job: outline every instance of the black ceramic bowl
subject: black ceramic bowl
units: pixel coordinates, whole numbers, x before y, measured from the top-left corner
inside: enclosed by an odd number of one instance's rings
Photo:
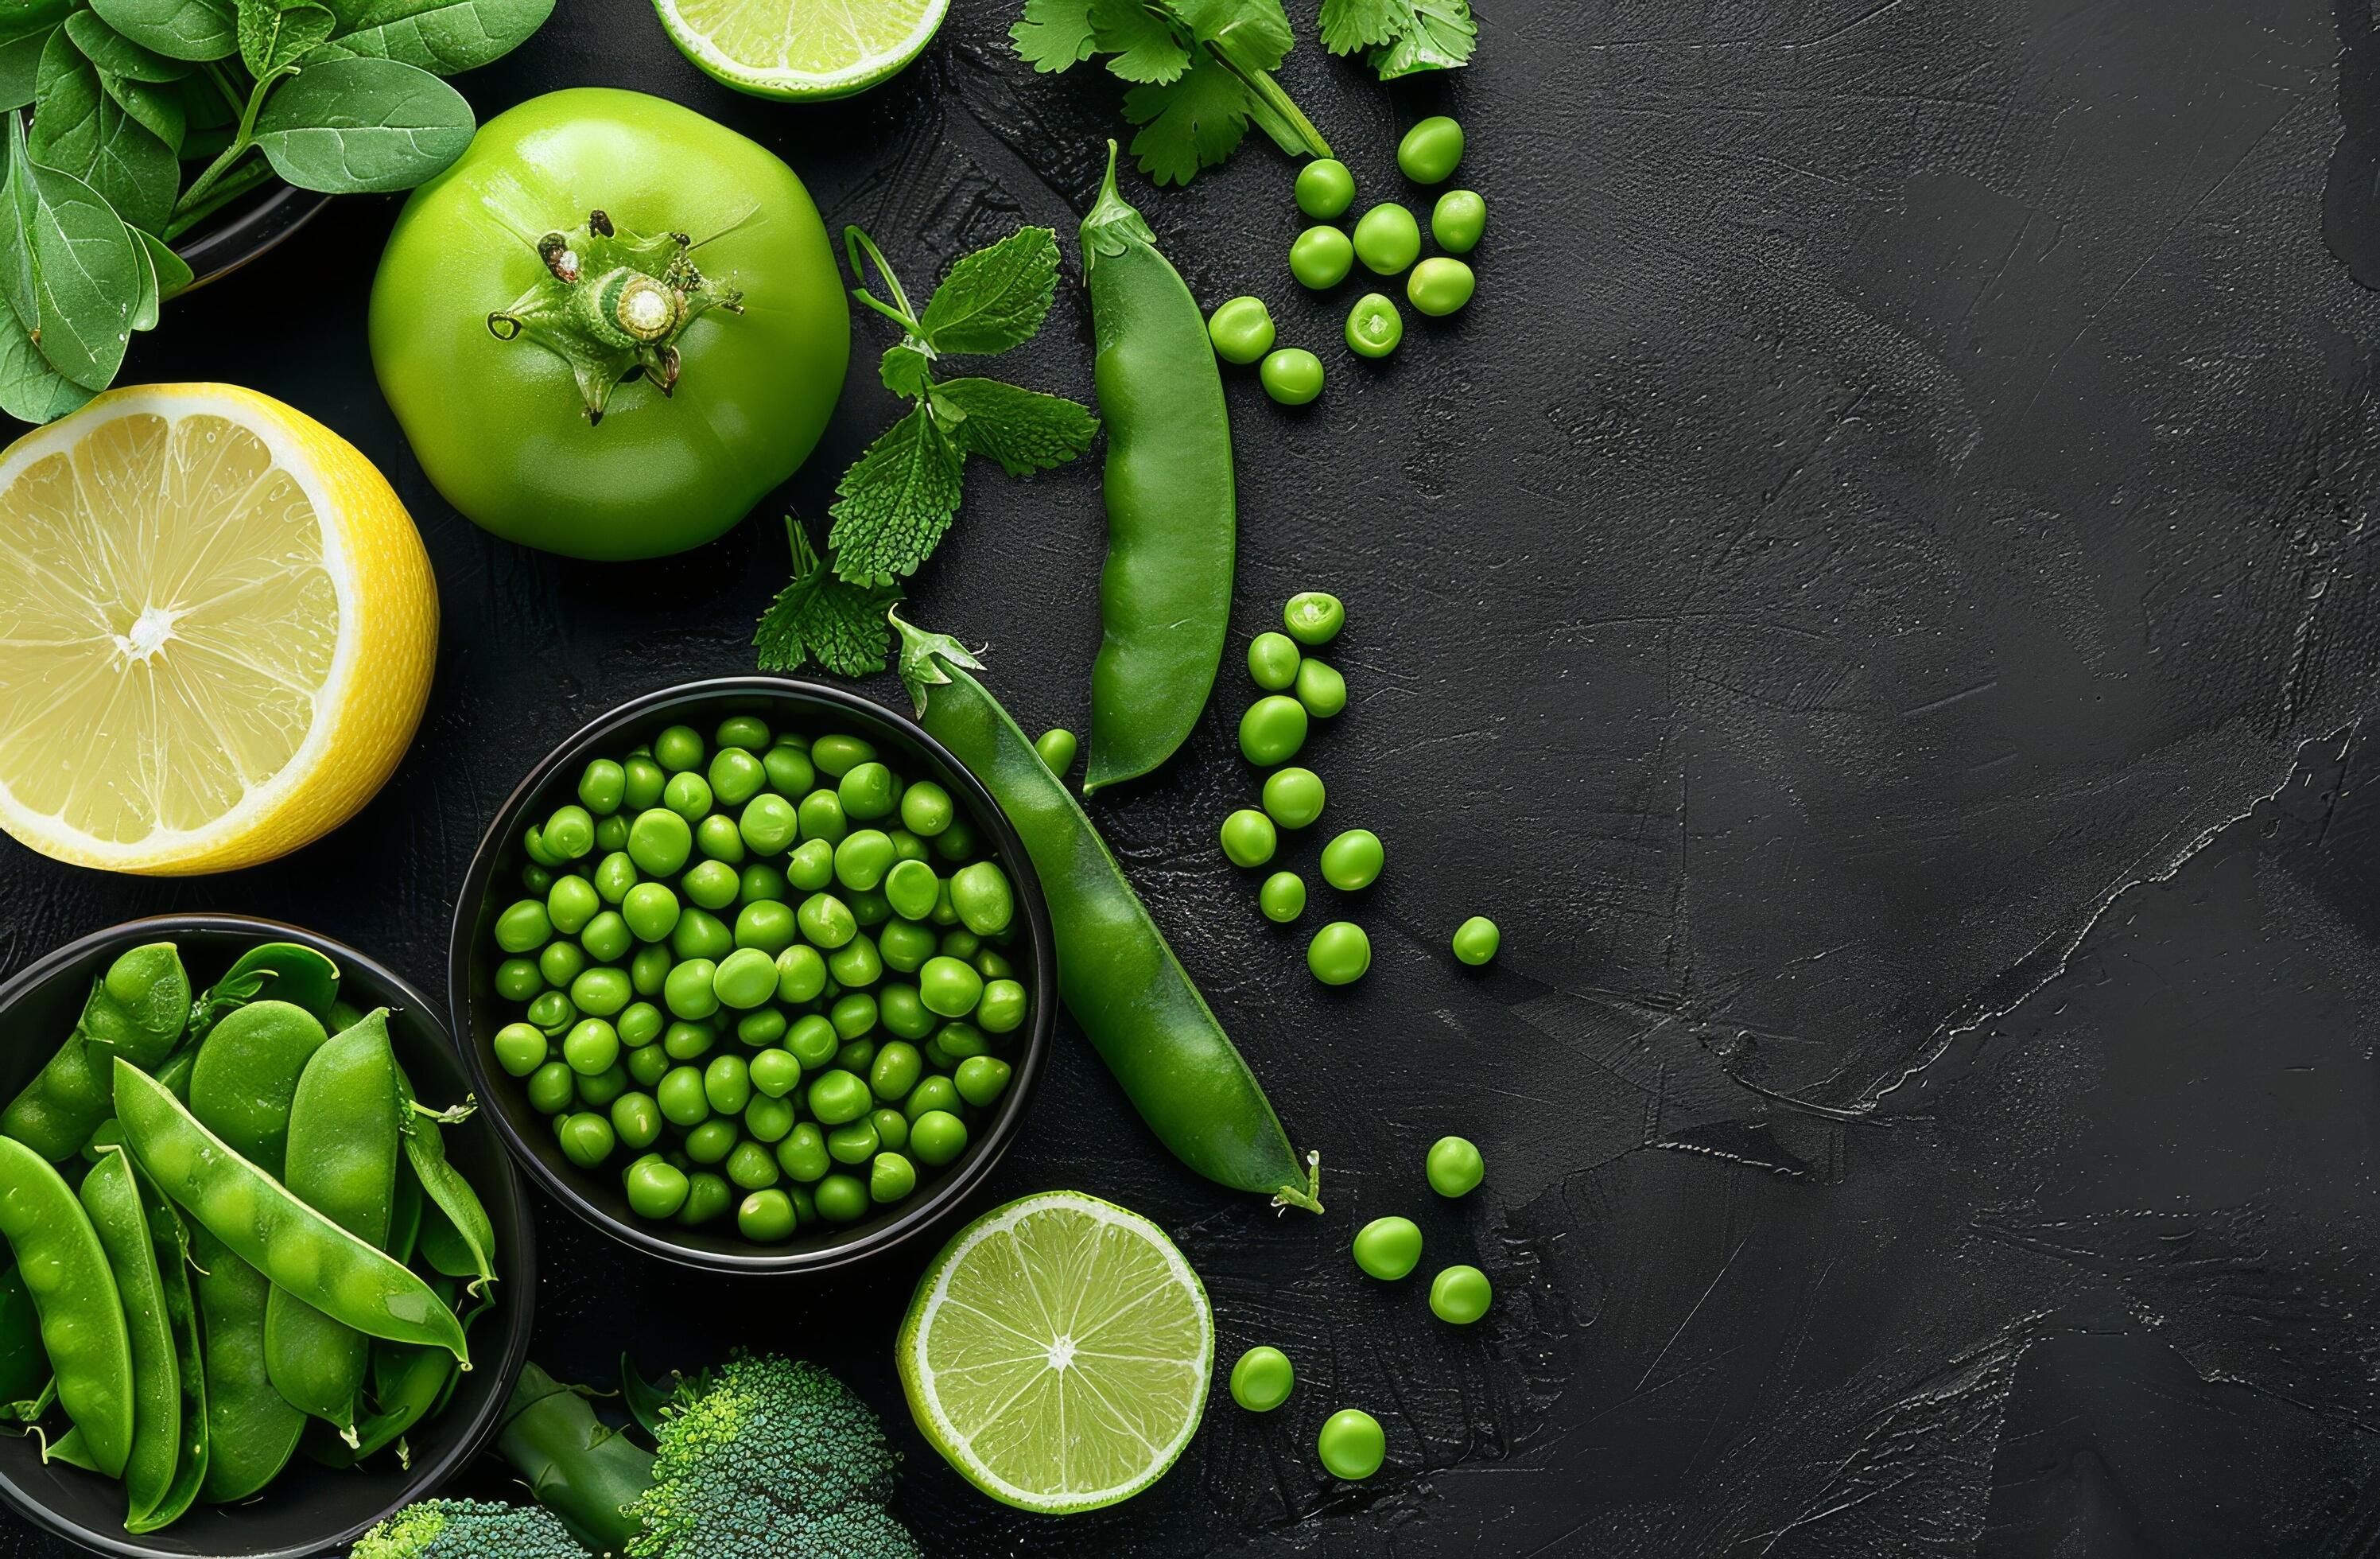
[[[445,1410],[409,1434],[410,1468],[384,1455],[369,1468],[333,1471],[299,1455],[261,1496],[232,1505],[200,1504],[171,1529],[135,1538],[123,1532],[124,1497],[120,1484],[60,1464],[44,1465],[34,1439],[0,1436],[0,1496],[36,1524],[99,1553],[130,1559],[296,1559],[338,1549],[404,1504],[431,1496],[491,1435],[527,1357],[534,1291],[533,1230],[518,1177],[483,1116],[447,1133],[448,1152],[481,1197],[498,1235],[499,1305],[471,1329],[472,1362]],[[0,1051],[0,1098],[10,1097],[44,1064],[74,1025],[93,978],[128,947],[157,941],[176,941],[195,986],[204,987],[250,944],[277,939],[306,944],[331,957],[342,968],[341,994],[359,1006],[392,1008],[391,1036],[400,1060],[426,1102],[458,1102],[471,1087],[435,1010],[420,993],[394,971],[334,941],[276,922],[231,915],[169,915],[130,921],[77,940],[39,960],[0,988],[0,1031],[11,1039]]]
[[[579,1217],[639,1251],[690,1266],[725,1273],[761,1274],[818,1272],[876,1256],[946,1222],[994,1166],[1019,1129],[1055,1024],[1055,945],[1038,877],[1026,850],[987,789],[951,753],[912,720],[834,687],[755,676],[685,684],[635,699],[585,726],[538,764],[508,799],[480,846],[458,898],[450,956],[450,1000],[479,1096],[528,1172]],[[1009,1087],[960,1160],[921,1177],[919,1193],[877,1217],[841,1228],[802,1235],[782,1246],[757,1246],[738,1236],[731,1214],[701,1229],[653,1224],[631,1212],[619,1179],[620,1156],[599,1171],[580,1170],[563,1155],[548,1119],[529,1106],[521,1083],[494,1066],[488,1047],[496,1030],[519,1014],[493,993],[495,914],[520,896],[524,826],[575,800],[583,765],[596,757],[618,758],[671,725],[686,724],[709,737],[722,718],[737,713],[758,714],[776,731],[842,729],[862,736],[911,777],[929,777],[944,786],[993,851],[1014,886],[1023,940],[1010,951],[1020,969],[1029,972],[1030,1015],[1003,1056],[1014,1068]]]
[[[228,205],[175,242],[176,252],[194,272],[188,291],[216,281],[273,250],[294,234],[329,203],[330,196],[275,182]]]

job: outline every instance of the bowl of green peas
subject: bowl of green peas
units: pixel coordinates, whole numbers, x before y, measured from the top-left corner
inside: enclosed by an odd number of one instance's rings
[[[885,1251],[941,1223],[990,1171],[1019,1129],[1054,1026],[1055,944],[1032,862],[987,789],[911,720],[837,688],[750,676],[686,684],[636,698],[582,728],[529,772],[484,837],[457,902],[449,975],[466,1059],[509,1148],[532,1177],[594,1227],[650,1256],[712,1271],[782,1274],[834,1268]]]

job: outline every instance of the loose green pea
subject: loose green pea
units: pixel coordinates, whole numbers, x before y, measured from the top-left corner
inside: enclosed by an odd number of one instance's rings
[[[551,1035],[559,1035],[576,1020],[577,1014],[567,994],[558,991],[545,991],[532,1000],[524,1013],[524,1020]]]
[[[607,1117],[589,1112],[583,1112],[564,1118],[558,1135],[558,1140],[564,1153],[573,1163],[583,1169],[595,1169],[610,1157],[617,1143],[616,1132]]]
[[[674,961],[670,947],[656,944],[640,947],[630,961],[631,983],[638,995],[648,998],[658,997],[663,990],[667,972]]]
[[[880,1151],[880,1139],[870,1119],[867,1115],[833,1127],[826,1133],[828,1154],[838,1163],[852,1165],[865,1163]]]
[[[1288,261],[1293,276],[1302,286],[1314,290],[1327,289],[1343,281],[1352,270],[1355,256],[1355,245],[1346,233],[1336,226],[1318,225],[1305,228],[1292,243]]]
[[[903,792],[899,810],[904,826],[911,833],[929,838],[938,835],[948,828],[955,816],[955,807],[946,789],[932,781],[919,781],[911,785]]]
[[[565,1059],[574,1071],[584,1077],[603,1073],[617,1062],[621,1047],[616,1030],[612,1024],[600,1017],[589,1017],[576,1024],[566,1035],[562,1047]]]
[[[1318,1453],[1324,1467],[1333,1477],[1349,1480],[1362,1480],[1376,1474],[1385,1460],[1385,1433],[1376,1418],[1359,1409],[1338,1410],[1323,1424],[1318,1438]]]
[[[1393,276],[1413,264],[1420,250],[1419,225],[1410,210],[1396,202],[1382,202],[1368,209],[1354,229],[1353,245],[1357,258],[1373,273]]]
[[[684,868],[693,849],[693,829],[686,820],[674,811],[655,807],[640,812],[631,825],[626,850],[637,868],[648,877],[672,877]]]
[[[978,841],[974,831],[965,818],[954,818],[951,825],[934,842],[934,850],[944,859],[955,862],[964,862],[978,853]]]
[[[666,1120],[682,1128],[690,1129],[709,1117],[710,1110],[702,1069],[690,1064],[673,1068],[661,1078],[655,1089],[656,1104]]]
[[[607,964],[613,963],[626,956],[633,943],[633,937],[624,919],[616,910],[605,909],[590,920],[582,932],[580,944],[589,957]]]
[[[807,1068],[818,1068],[833,1058],[842,1041],[832,1023],[822,1015],[812,1014],[798,1019],[789,1028],[784,1047]]]
[[[1284,608],[1284,623],[1290,636],[1303,645],[1316,647],[1330,642],[1343,629],[1346,610],[1340,599],[1325,591],[1301,591],[1290,599]]]
[[[541,1114],[553,1114],[565,1108],[576,1095],[576,1077],[566,1063],[558,1060],[546,1062],[528,1077],[524,1091],[532,1106]]]
[[[1262,812],[1250,809],[1239,809],[1226,818],[1220,832],[1222,851],[1234,866],[1250,868],[1263,864],[1271,859],[1277,847],[1278,836],[1273,822]]]
[[[603,903],[615,907],[623,903],[626,895],[638,882],[639,874],[624,846],[609,852],[599,864],[592,876],[593,886]],[[622,825],[624,832],[626,825],[623,819]]]
[[[1426,1155],[1426,1177],[1432,1189],[1444,1198],[1460,1198],[1476,1188],[1484,1179],[1484,1159],[1478,1148],[1465,1138],[1450,1135],[1436,1140]]]
[[[982,993],[982,979],[974,968],[958,958],[945,955],[929,958],[917,973],[920,998],[929,1010],[944,1017],[963,1017],[974,1009]]]
[[[535,900],[524,899],[514,903],[498,916],[494,927],[495,941],[502,950],[512,955],[531,953],[543,946],[552,937],[552,930],[546,906]]]
[[[748,753],[759,754],[770,745],[771,732],[764,719],[757,715],[738,714],[723,718],[714,731],[713,741],[718,747],[740,749]]]
[[[790,886],[784,873],[775,866],[764,861],[756,860],[747,863],[739,871],[737,903],[742,906],[757,902],[785,902],[790,897]]]
[[[745,1129],[754,1140],[772,1147],[792,1130],[797,1120],[797,1108],[790,1099],[758,1092],[756,1088],[756,1094],[746,1106],[743,1118]],[[768,1052],[762,1054],[783,1055],[783,1052]]]
[[[681,1211],[687,1199],[689,1185],[686,1173],[658,1158],[646,1158],[628,1167],[624,1185],[630,1206],[639,1216],[653,1220],[666,1220]]]
[[[768,1098],[782,1099],[799,1084],[801,1074],[801,1062],[784,1048],[770,1048],[756,1054],[747,1065],[747,1075],[756,1090]]]
[[[687,1158],[698,1164],[712,1166],[722,1164],[741,1139],[735,1121],[712,1116],[687,1131],[683,1149]]]
[[[1294,1369],[1287,1356],[1275,1346],[1260,1346],[1246,1350],[1234,1364],[1230,1378],[1230,1391],[1236,1404],[1252,1412],[1269,1412],[1281,1407],[1289,1397],[1294,1386]]]
[[[989,1055],[978,1054],[962,1060],[953,1075],[953,1085],[965,1102],[979,1108],[988,1108],[1002,1095],[1011,1078],[1012,1069],[1008,1063]]]
[[[1354,922],[1333,921],[1318,931],[1308,947],[1307,959],[1311,972],[1323,983],[1335,986],[1351,984],[1367,972],[1372,956],[1367,934]]]
[[[616,813],[596,820],[594,836],[594,851],[599,855],[607,855],[625,851],[629,823],[627,817]]]
[[[1320,817],[1325,806],[1326,793],[1323,782],[1313,770],[1300,766],[1287,766],[1267,776],[1262,787],[1262,802],[1265,812],[1280,826],[1293,829],[1306,828]]]
[[[1298,173],[1293,189],[1298,209],[1306,215],[1327,220],[1343,213],[1352,204],[1356,190],[1353,175],[1342,162],[1334,158],[1321,158],[1307,163]]]
[[[549,891],[547,901],[548,920],[555,930],[565,935],[577,935],[601,908],[602,900],[588,879],[574,874],[558,877]]]
[[[1295,683],[1295,697],[1310,714],[1318,718],[1331,718],[1342,712],[1348,702],[1344,678],[1337,669],[1319,660],[1308,658],[1300,664]]]
[[[790,1238],[795,1234],[798,1221],[793,1201],[782,1189],[763,1188],[751,1191],[740,1202],[736,1214],[738,1233],[747,1239],[759,1244],[775,1243]],[[731,1162],[730,1179],[736,1178]]]
[[[937,949],[937,938],[930,927],[907,920],[897,920],[887,922],[878,932],[879,954],[886,967],[905,973],[914,973]]]
[[[641,753],[630,755],[623,763],[624,782],[621,809],[630,812],[640,812],[658,804],[666,783],[667,773],[649,755]]]
[[[698,907],[684,909],[671,935],[670,949],[679,959],[704,958],[714,960],[723,957],[734,949],[733,930],[706,909]]]
[[[736,822],[723,814],[712,814],[702,819],[695,827],[695,850],[709,862],[734,868],[746,859],[747,851]]]
[[[903,1113],[915,1126],[925,1114],[940,1111],[954,1114],[961,1109],[962,1102],[951,1077],[936,1074],[924,1078],[903,1103]]]
[[[1475,275],[1464,261],[1436,255],[1422,262],[1414,268],[1407,280],[1408,298],[1418,311],[1429,317],[1444,317],[1462,310],[1471,299],[1475,290]]]
[[[816,772],[806,751],[781,740],[762,754],[762,763],[771,789],[785,798],[795,799],[808,793],[816,785]]]
[[[893,911],[906,920],[922,920],[932,911],[939,891],[939,879],[931,867],[921,860],[902,860],[894,863],[882,879],[881,887]]]
[[[664,1055],[675,1061],[690,1061],[709,1054],[717,1044],[717,1032],[710,1023],[697,1020],[678,1020],[668,1025],[660,1042]]]
[[[884,986],[877,993],[880,1022],[885,1029],[903,1040],[919,1040],[932,1034],[939,1019],[925,1007],[916,986],[896,983]]]
[[[652,1045],[628,1052],[625,1067],[630,1079],[638,1088],[649,1090],[656,1086],[671,1068],[671,1059],[660,1046]]]
[[[681,911],[681,905],[674,892],[666,883],[648,882],[638,883],[629,889],[621,903],[621,914],[634,937],[647,943],[658,943],[667,938],[677,923]]]
[[[989,1041],[980,1029],[971,1022],[954,1020],[941,1025],[930,1042],[952,1064],[968,1057],[983,1055],[990,1049]]]
[[[811,894],[797,909],[797,920],[803,935],[814,945],[830,950],[843,946],[857,934],[858,927],[850,908],[843,900],[832,895],[822,892]]]
[[[689,1175],[689,1188],[686,1201],[674,1221],[682,1226],[698,1226],[713,1221],[728,1212],[735,1203],[735,1192],[721,1175],[706,1171],[697,1171]]]
[[[575,860],[590,853],[594,845],[594,824],[592,817],[585,808],[571,803],[557,809],[543,826],[541,835],[546,850],[563,860]]]
[[[610,1105],[610,1118],[617,1141],[631,1151],[641,1151],[660,1138],[663,1123],[656,1102],[650,1094],[642,1092],[625,1092]]]
[[[815,738],[811,747],[811,757],[818,769],[828,777],[839,779],[857,765],[875,760],[878,755],[872,745],[862,738],[844,734],[831,734]]]
[[[1254,701],[1243,715],[1239,728],[1239,744],[1245,759],[1263,768],[1285,761],[1301,749],[1308,732],[1308,716],[1303,706],[1291,697],[1272,693]]]
[[[1277,330],[1263,299],[1249,296],[1241,296],[1227,300],[1216,308],[1208,322],[1208,336],[1218,357],[1230,363],[1244,365],[1257,361],[1271,348]]]
[[[661,1037],[668,1022],[658,1008],[648,1001],[638,1001],[624,1009],[613,1021],[624,1047],[634,1049],[649,1046]]]
[[[995,936],[1007,930],[1013,919],[1014,907],[1013,889],[1001,867],[994,861],[980,860],[962,868],[952,877],[952,902],[965,926],[979,936]]]
[[[823,838],[809,838],[799,845],[788,858],[786,874],[789,885],[794,889],[807,893],[825,888],[832,882],[833,846]]]
[[[1060,727],[1053,727],[1042,733],[1034,742],[1037,754],[1052,773],[1062,779],[1073,765],[1078,750],[1078,739],[1072,731]]]
[[[673,775],[663,789],[662,807],[679,817],[691,827],[710,813],[714,798],[707,780],[700,774],[689,772]]]
[[[689,958],[674,967],[665,981],[663,994],[664,1004],[671,1012],[680,1017],[693,1019],[708,1017],[718,1010],[720,1005],[714,985],[717,965],[710,958]]]
[[[929,1110],[908,1118],[910,1149],[918,1161],[931,1167],[944,1167],[965,1152],[968,1140],[967,1127],[955,1114],[941,1110]]]
[[[830,1175],[818,1183],[812,1194],[820,1217],[830,1223],[845,1224],[856,1222],[868,1215],[870,1206],[868,1187],[855,1175],[838,1173]]]
[[[1258,901],[1260,910],[1268,920],[1283,924],[1295,920],[1303,913],[1306,901],[1306,889],[1302,878],[1293,871],[1283,871],[1273,873],[1259,889]]]
[[[1463,153],[1464,135],[1459,123],[1447,116],[1435,116],[1420,121],[1406,132],[1397,149],[1399,169],[1410,179],[1422,184],[1438,184],[1451,175]]]
[[[773,958],[794,944],[799,933],[795,911],[781,901],[763,900],[747,904],[738,911],[733,933],[739,949],[755,949]]]
[[[751,753],[738,749],[727,748],[720,750],[712,758],[707,771],[709,787],[717,804],[723,808],[739,808],[760,793],[766,784],[766,771],[758,758]]]
[[[1319,862],[1324,879],[1336,889],[1351,892],[1369,887],[1377,881],[1384,863],[1384,846],[1378,836],[1370,830],[1359,828],[1344,831],[1324,846]]]
[[[814,1123],[801,1122],[777,1144],[775,1153],[781,1168],[794,1180],[806,1184],[817,1182],[830,1171],[832,1163],[827,1152],[822,1130]]]
[[[1300,347],[1278,349],[1267,357],[1259,370],[1260,380],[1269,396],[1279,404],[1292,407],[1307,405],[1319,396],[1324,384],[1324,371],[1318,359],[1311,352]]]
[[[835,877],[845,887],[856,892],[877,888],[898,859],[891,837],[880,830],[868,828],[852,832],[834,847]]]
[[[835,791],[822,788],[809,793],[797,806],[797,823],[801,836],[807,840],[821,840],[830,846],[839,842],[848,831],[849,823],[842,800]]]
[[[545,989],[546,983],[536,960],[523,956],[502,960],[492,978],[492,986],[499,996],[509,1001],[525,1003]]]
[[[898,798],[894,778],[887,765],[871,760],[855,765],[840,778],[836,793],[845,817],[870,822],[893,815]]]
[[[1383,358],[1393,352],[1402,338],[1402,322],[1392,301],[1380,293],[1367,293],[1358,299],[1351,311],[1344,328],[1345,344],[1359,356],[1375,359]]]
[[[630,1078],[625,1067],[616,1064],[601,1072],[589,1075],[574,1073],[576,1095],[580,1101],[597,1111],[606,1110],[629,1087]]]
[[[855,1073],[838,1068],[823,1072],[810,1083],[806,1094],[810,1115],[823,1126],[832,1127],[857,1119],[873,1108],[873,1097],[866,1081]]]
[[[1482,196],[1469,189],[1453,189],[1441,194],[1433,210],[1430,226],[1433,238],[1441,248],[1453,254],[1466,254],[1475,247],[1483,236],[1488,212]]]
[[[1302,656],[1296,643],[1283,633],[1269,631],[1257,635],[1251,640],[1247,653],[1247,664],[1252,678],[1259,688],[1276,693],[1293,688]]]
[[[652,743],[652,756],[661,767],[673,773],[693,770],[702,762],[706,750],[701,736],[689,725],[676,725],[666,728],[655,737]]]
[[[871,993],[861,992],[842,995],[829,1007],[827,1015],[840,1040],[851,1042],[863,1039],[877,1027],[879,1010]],[[864,1069],[867,1063],[863,1062],[856,1069]],[[872,1048],[868,1054],[872,1060]]]
[[[711,988],[719,1005],[739,1012],[759,1008],[778,993],[779,977],[774,959],[766,952],[750,946],[735,950],[714,967]],[[693,1017],[704,1015],[685,1014]]]
[[[570,1001],[579,1012],[607,1018],[615,1015],[626,1006],[633,994],[632,983],[625,972],[614,968],[598,968],[585,970],[570,982]]]
[[[713,1111],[722,1114],[740,1114],[751,1101],[752,1093],[747,1063],[740,1055],[726,1054],[713,1058],[704,1070],[704,1095]]]
[[[1439,1319],[1453,1324],[1472,1324],[1486,1315],[1492,1300],[1492,1286],[1486,1275],[1478,1267],[1459,1263],[1441,1270],[1433,1280],[1429,1293],[1429,1308]]]
[[[1028,996],[1021,982],[1011,977],[988,979],[977,1006],[974,1020],[986,1031],[996,1035],[1014,1032],[1022,1024],[1028,1009]]]
[[[618,810],[625,789],[626,774],[621,763],[600,758],[589,761],[583,770],[577,785],[577,794],[581,803],[589,812],[598,816],[609,815]]]
[[[846,989],[871,986],[881,977],[884,967],[874,940],[865,932],[858,932],[845,945],[829,954],[826,960],[831,978]]]
[[[911,1161],[900,1151],[879,1151],[870,1162],[868,1189],[871,1200],[880,1205],[900,1201],[913,1193],[917,1184],[917,1171]]]
[[[1424,1245],[1421,1231],[1412,1220],[1399,1215],[1374,1219],[1355,1234],[1352,1248],[1355,1262],[1366,1274],[1383,1281],[1397,1281],[1408,1275],[1418,1264]]]
[[[772,792],[764,792],[750,797],[735,823],[743,843],[753,853],[768,857],[789,847],[798,835],[798,816],[794,803]]]
[[[538,965],[542,979],[549,985],[559,988],[567,986],[588,965],[584,950],[575,944],[557,942],[547,945],[539,955]]]
[[[550,1041],[543,1032],[527,1023],[516,1022],[503,1026],[491,1040],[491,1047],[501,1067],[514,1078],[527,1078],[547,1063],[550,1054]]]
[[[1452,951],[1460,962],[1472,967],[1484,966],[1495,958],[1500,944],[1500,931],[1495,921],[1484,916],[1471,916],[1459,926],[1452,938]]]

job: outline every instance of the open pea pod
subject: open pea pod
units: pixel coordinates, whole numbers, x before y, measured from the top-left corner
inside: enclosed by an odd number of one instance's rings
[[[425,1194],[419,1241],[421,1255],[435,1271],[449,1276],[469,1278],[472,1294],[483,1294],[495,1278],[492,1261],[496,1241],[492,1222],[471,1185],[446,1158],[441,1127],[455,1113],[440,1114],[419,1104],[410,1083],[400,1071],[400,1090],[407,1107],[404,1114],[406,1156]]]
[[[330,1024],[342,976],[334,961],[312,948],[291,942],[264,943],[249,949],[192,1005],[188,1025],[192,1038],[202,1039],[227,1014],[266,995],[302,1008],[320,1021]]]

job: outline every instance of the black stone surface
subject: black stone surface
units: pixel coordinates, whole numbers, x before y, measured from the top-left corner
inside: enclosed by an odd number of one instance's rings
[[[1208,1280],[1227,1358],[1260,1340],[1293,1354],[1301,1388],[1269,1419],[1220,1403],[1184,1464],[1136,1503],[1073,1521],[1026,1519],[974,1495],[908,1431],[887,1348],[922,1252],[868,1278],[796,1288],[710,1282],[635,1261],[549,1209],[539,1352],[559,1372],[693,1361],[732,1340],[810,1353],[853,1379],[905,1440],[906,1514],[942,1554],[2346,1555],[2380,1543],[2380,1330],[2374,1311],[2380,794],[2363,726],[2380,656],[2366,521],[2380,439],[2380,301],[2350,278],[2371,223],[2372,23],[2361,0],[1483,0],[1480,62],[1460,77],[1380,87],[1313,43],[1311,0],[1291,0],[1305,38],[1284,75],[1376,198],[1395,193],[1394,135],[1425,112],[1459,115],[1491,214],[1475,305],[1367,366],[1336,345],[1350,288],[1312,302],[1287,277],[1291,164],[1259,146],[1184,192],[1133,191],[1203,301],[1257,291],[1332,375],[1312,411],[1285,415],[1233,374],[1244,527],[1232,666],[1184,755],[1098,814],[1304,1145],[1323,1151],[1330,1214],[1281,1220],[1167,1162],[1072,1035],[992,1195],[1074,1186],[1159,1218]],[[280,864],[212,881],[137,883],[0,853],[0,956],[13,968],[70,935],[144,910],[223,907],[285,917],[361,944],[437,988],[455,883],[492,809],[527,765],[589,714],[659,683],[748,667],[748,626],[785,572],[774,504],[724,542],[661,566],[607,569],[523,553],[477,532],[427,488],[371,381],[363,305],[394,202],[355,200],[140,343],[127,378],[230,378],[290,400],[354,438],[395,481],[430,542],[446,615],[434,702],[398,779],[354,824]],[[543,38],[468,86],[483,108],[565,83],[643,87],[718,115],[784,153],[836,223],[865,224],[915,278],[1026,220],[1071,231],[1120,115],[1103,77],[1035,78],[1005,52],[1008,0],[962,0],[926,60],[888,88],[833,109],[739,99],[683,64],[640,0],[567,0]],[[1240,646],[1302,587],[1344,596],[1350,709],[1313,744],[1335,824],[1379,831],[1390,869],[1361,904],[1378,958],[1353,991],[1320,990],[1212,840],[1254,786],[1233,746]],[[1095,462],[1027,483],[975,474],[963,518],[914,592],[917,618],[990,645],[990,682],[1029,726],[1084,722],[1102,529]],[[1498,1284],[1490,1318],[1465,1331],[1431,1321],[1420,1287],[1361,1280],[1344,1248],[1364,1219],[1415,1215],[1437,1264],[1475,1260]],[[865,321],[842,411],[783,502],[818,517],[836,474],[890,415]],[[1321,1477],[1311,1436],[1339,1405],[1380,1415],[1390,1466],[1360,1487]],[[1087,396],[1087,322],[1072,284],[1018,377]],[[1488,1185],[1458,1205],[1426,1191],[1421,1151],[1448,1130],[1484,1146]],[[1463,972],[1444,943],[1469,912],[1503,921],[1501,962]],[[7,1524],[0,1554],[59,1553]]]

